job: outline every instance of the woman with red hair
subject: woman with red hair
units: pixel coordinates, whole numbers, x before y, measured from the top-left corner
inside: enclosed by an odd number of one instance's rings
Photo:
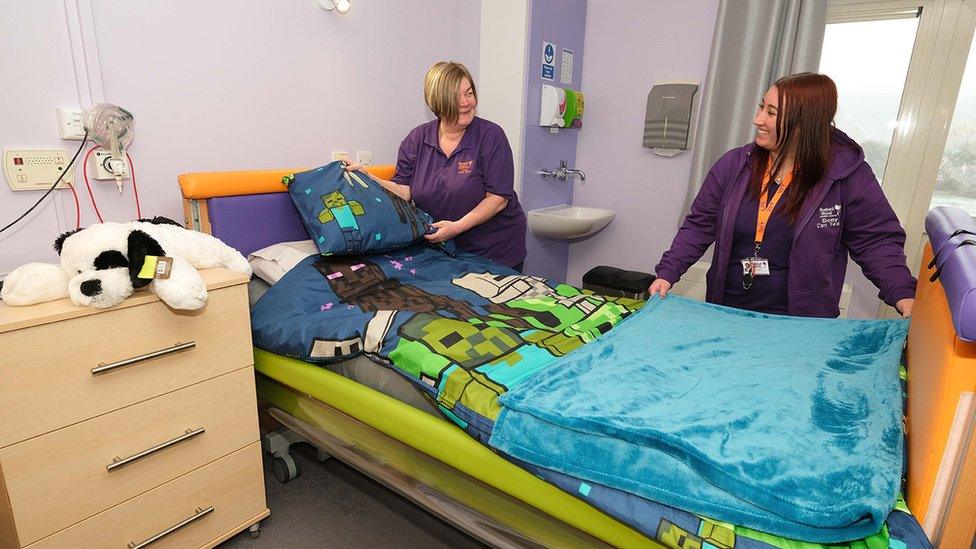
[[[837,109],[837,88],[829,76],[804,72],[779,79],[763,97],[753,122],[757,131],[755,142],[725,153],[710,170],[672,244],[655,268],[656,278],[649,291],[662,297],[714,242],[714,251],[707,277],[707,301],[760,312],[816,317],[836,317],[849,254],[879,290],[879,297],[906,317],[911,314],[916,283],[907,266],[904,251],[905,233],[857,143],[831,124]]]

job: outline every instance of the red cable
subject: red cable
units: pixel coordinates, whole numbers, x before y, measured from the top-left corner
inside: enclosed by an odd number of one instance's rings
[[[100,223],[104,222],[96,204],[91,187],[87,171],[87,161],[92,152],[100,147],[94,146],[87,152],[82,165],[82,170],[90,198],[97,217],[98,217]]]
[[[131,172],[132,180],[132,184],[134,193],[135,201],[137,212],[137,220],[142,218],[140,205],[138,192],[136,182],[136,177],[133,163],[131,157],[128,152],[124,152],[129,162],[129,168]]]
[[[76,206],[76,229],[80,229],[80,203],[76,192],[72,184],[66,182],[70,189],[73,195]]]

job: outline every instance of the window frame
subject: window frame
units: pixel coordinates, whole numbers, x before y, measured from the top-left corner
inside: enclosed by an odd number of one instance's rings
[[[919,11],[922,7],[922,0],[832,0],[829,4],[826,19],[826,24],[898,19],[919,17]]]
[[[898,125],[893,136],[882,186],[907,235],[905,250],[910,269],[917,275],[925,242],[924,221],[935,187],[976,24],[976,7],[973,2],[964,0],[831,0],[828,6],[827,24],[915,17],[920,18],[898,114]],[[879,309],[879,317],[896,317],[894,309],[882,303]]]

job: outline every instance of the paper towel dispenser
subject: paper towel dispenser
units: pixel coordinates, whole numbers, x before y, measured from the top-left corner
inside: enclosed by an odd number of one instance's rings
[[[666,156],[673,156],[692,147],[693,116],[699,84],[695,83],[666,83],[653,86],[647,98],[643,139],[643,147],[653,149],[655,153]]]

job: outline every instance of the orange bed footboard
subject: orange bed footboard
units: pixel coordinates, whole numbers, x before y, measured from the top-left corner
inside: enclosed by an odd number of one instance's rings
[[[932,257],[932,247],[927,244],[923,257],[908,343],[908,484],[906,497],[909,507],[920,521],[930,538],[937,537],[939,531],[947,532],[954,522],[976,524],[976,493],[961,494],[967,475],[972,477],[975,471],[965,471],[976,465],[964,459],[968,444],[972,444],[971,435],[976,389],[976,344],[959,340],[954,328],[947,300],[940,281],[929,282],[933,269],[926,268]]]

